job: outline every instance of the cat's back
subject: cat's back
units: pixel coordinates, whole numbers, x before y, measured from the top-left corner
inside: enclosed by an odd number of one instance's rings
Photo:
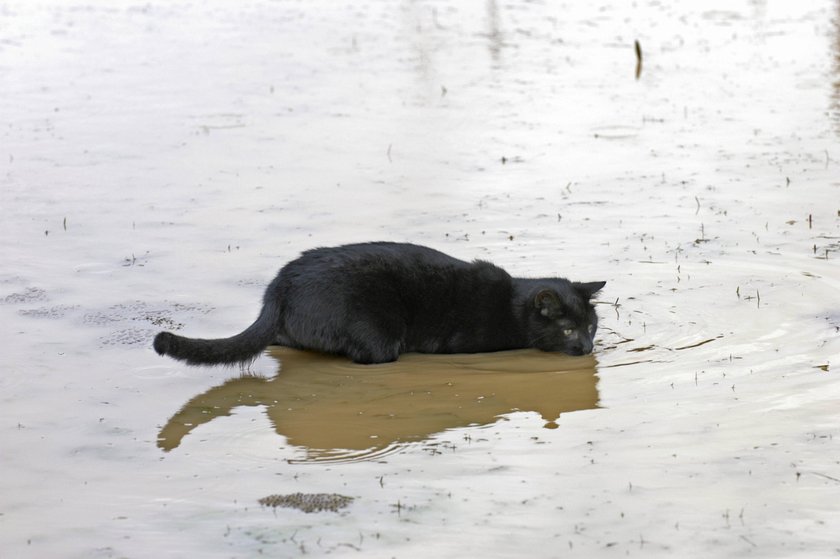
[[[427,247],[406,243],[372,242],[309,250],[283,268],[268,293],[285,301],[286,308],[336,307],[345,303],[352,303],[355,308],[367,308],[396,302],[419,310],[429,306],[474,302],[483,299],[508,299],[512,279],[503,269],[484,261],[466,262]]]
[[[453,269],[469,267],[470,264],[428,247],[407,243],[383,242],[370,242],[312,249],[306,251],[297,259],[286,266],[283,272],[292,272],[317,275],[340,273],[362,273],[412,271]]]

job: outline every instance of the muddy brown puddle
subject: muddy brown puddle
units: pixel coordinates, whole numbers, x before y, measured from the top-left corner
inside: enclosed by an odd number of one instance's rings
[[[159,434],[158,445],[167,452],[177,448],[186,434],[217,417],[230,415],[235,407],[261,406],[275,429],[289,444],[301,448],[303,461],[370,459],[396,451],[410,443],[427,441],[436,434],[458,428],[492,425],[503,415],[519,411],[537,413],[545,422],[545,428],[556,428],[561,413],[596,408],[598,402],[594,357],[575,358],[532,350],[453,356],[408,354],[395,363],[372,366],[356,365],[343,358],[277,347],[270,354],[280,362],[277,375],[266,378],[247,375],[229,380],[192,399],[168,421]]]
[[[150,2],[134,5],[43,0],[0,6],[0,335],[4,364],[0,380],[0,552],[3,557],[674,557],[833,557],[840,553],[840,383],[840,62],[840,4],[834,0],[679,3],[401,2]],[[597,301],[600,323],[594,356],[577,358],[527,351],[468,356],[405,356],[395,364],[364,368],[336,358],[272,347],[246,370],[184,366],[153,354],[151,339],[162,328],[200,337],[230,336],[254,320],[264,287],[283,264],[311,247],[375,239],[423,243],[463,259],[485,258],[520,276],[564,275],[577,280],[609,282]]]

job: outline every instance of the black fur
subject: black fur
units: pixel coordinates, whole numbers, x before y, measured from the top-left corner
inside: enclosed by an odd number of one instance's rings
[[[233,337],[213,340],[188,338],[161,331],[153,341],[156,352],[193,364],[235,364],[253,359],[266,347],[273,344],[345,355],[358,363],[382,363],[396,360],[401,353],[471,353],[530,348],[580,355],[591,352],[598,318],[589,300],[606,282],[577,283],[561,278],[517,279],[487,261],[464,262],[427,247],[408,244],[377,242],[309,250],[282,268],[265,292],[261,314],[249,328]]]

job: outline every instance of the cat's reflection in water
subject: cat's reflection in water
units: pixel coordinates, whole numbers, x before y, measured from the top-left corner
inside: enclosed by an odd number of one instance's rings
[[[596,360],[592,355],[577,357],[531,350],[465,355],[435,355],[405,354],[397,362],[373,366],[355,365],[345,358],[276,347],[269,353],[280,362],[278,374],[270,378],[247,376],[232,379],[193,398],[167,422],[159,434],[158,446],[167,452],[176,448],[190,431],[216,417],[229,415],[238,406],[264,406],[275,430],[291,444],[306,450],[306,460],[369,458],[408,443],[421,441],[448,429],[492,424],[503,414],[518,411],[538,412],[545,421],[546,428],[554,428],[561,413],[598,407]]]

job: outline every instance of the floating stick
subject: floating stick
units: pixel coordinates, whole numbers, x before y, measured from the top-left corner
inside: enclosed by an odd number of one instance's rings
[[[636,67],[635,76],[637,80],[639,79],[641,74],[642,68],[642,53],[639,41],[635,39],[635,50],[637,62]]]

